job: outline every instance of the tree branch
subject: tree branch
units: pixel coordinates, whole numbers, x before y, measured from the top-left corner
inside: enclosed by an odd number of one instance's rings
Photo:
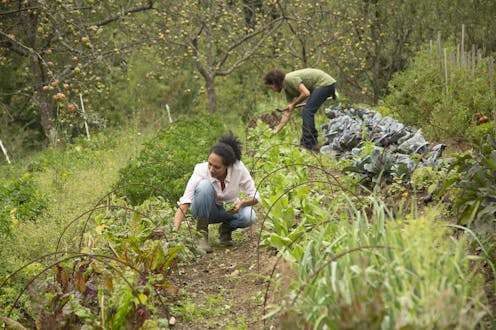
[[[20,8],[13,10],[8,11],[0,12],[0,16],[7,16],[20,13],[23,12],[31,10],[35,10],[40,9],[40,6],[34,6],[32,7],[28,7]]]
[[[148,0],[148,4],[143,6],[131,8],[125,10],[120,14],[113,16],[98,22],[94,23],[88,24],[88,26],[102,26],[107,25],[118,20],[127,15],[133,13],[149,10],[153,8],[153,0]]]
[[[0,47],[11,50],[19,55],[24,57],[28,57],[29,55],[34,54],[41,59],[41,55],[28,46],[26,46],[2,31],[0,31],[0,36],[4,38],[0,42]]]
[[[229,74],[242,63],[255,53],[255,52],[263,43],[274,31],[278,29],[282,22],[283,17],[279,17],[271,22],[272,27],[268,28],[264,28],[253,32],[253,33],[246,35],[242,38],[228,47],[226,51],[224,56],[219,60],[215,67],[218,71],[220,68],[227,60],[231,51],[240,46],[245,42],[261,33],[265,33],[265,35],[238,60],[229,69],[217,72],[217,74],[222,76]]]

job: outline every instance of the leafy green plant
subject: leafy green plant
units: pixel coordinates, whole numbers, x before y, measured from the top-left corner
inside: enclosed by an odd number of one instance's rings
[[[31,175],[25,174],[8,182],[2,181],[0,187],[0,237],[12,236],[14,227],[23,221],[35,221],[37,216],[39,216],[47,207],[48,200],[46,196],[41,193]]]
[[[165,235],[158,239],[153,233],[157,227],[163,225],[171,231],[172,223],[164,223],[164,218],[170,218],[173,211],[163,200],[158,199],[150,200],[135,208],[127,205],[123,199],[112,199],[105,203],[106,207],[98,207],[93,210],[95,214],[90,219],[79,218],[87,230],[84,234],[84,242],[80,241],[80,252],[61,251],[47,254],[14,271],[0,281],[0,291],[17,274],[21,275],[24,269],[32,269],[25,288],[17,291],[17,298],[11,302],[9,316],[19,308],[20,299],[26,291],[30,293],[30,301],[33,308],[17,318],[27,324],[33,319],[43,328],[52,328],[56,325],[63,325],[69,328],[82,324],[94,328],[120,329],[130,325],[135,328],[140,328],[145,322],[157,314],[157,306],[161,304],[160,295],[165,296],[174,286],[170,280],[169,275],[184,247]],[[152,212],[154,208],[160,209],[157,213]],[[46,262],[47,266],[39,264]]]
[[[0,179],[2,191],[12,183],[23,178],[27,167],[29,172],[27,176],[38,194],[46,199],[46,208],[30,221],[18,221],[19,225],[12,228],[12,235],[2,239],[3,244],[0,250],[0,283],[22,265],[27,263],[34,258],[53,250],[62,226],[75,217],[81,214],[82,210],[94,205],[98,196],[108,191],[110,185],[117,176],[117,169],[126,164],[130,155],[135,155],[148,131],[144,131],[143,135],[137,136],[127,131],[114,131],[106,130],[105,135],[93,134],[91,140],[83,138],[61,148],[49,148],[26,159],[18,159],[15,163],[1,167],[5,178]],[[40,277],[29,287],[27,293],[33,292],[33,295],[25,294],[17,298],[23,287],[39,273],[46,265],[45,261],[40,269],[40,261],[37,266],[29,266],[9,279],[0,290],[0,309],[3,316],[10,312],[10,318],[27,325],[39,315],[39,300],[33,299],[43,295],[44,287],[38,284],[45,281]],[[70,250],[79,240],[81,231],[72,232],[79,226],[75,225],[64,237],[66,238],[62,249]],[[37,168],[28,166],[37,164],[41,165]],[[0,206],[6,200],[2,199]],[[51,269],[46,272],[52,274]]]
[[[468,127],[466,134],[468,140],[474,146],[479,148],[487,142],[489,136],[496,136],[495,133],[494,122],[489,122],[482,124],[478,125],[478,124]]]
[[[367,141],[361,153],[355,157],[355,164],[354,164],[343,169],[348,173],[356,173],[361,179],[362,184],[370,187],[376,184],[391,182],[393,179],[393,175],[400,177],[409,173],[408,171],[402,167],[395,171],[394,168],[395,162],[389,155],[384,148],[375,146],[374,142]]]
[[[194,168],[195,164],[206,160],[210,148],[225,131],[225,127],[219,119],[208,115],[200,115],[193,118],[182,118],[166,129],[160,131],[154,139],[146,144],[144,149],[136,159],[120,171],[120,179],[115,185],[120,195],[125,197],[134,205],[138,205],[151,196],[161,196],[170,201],[176,201],[181,195],[188,179]]]
[[[269,308],[266,318],[278,317],[291,319],[291,324],[306,327],[337,329],[378,328],[419,328],[432,327],[447,329],[457,326],[470,328],[478,325],[483,326],[482,315],[489,318],[484,292],[484,280],[478,271],[485,261],[491,263],[487,256],[474,256],[467,253],[472,240],[463,236],[453,240],[453,231],[445,225],[444,210],[441,206],[419,209],[417,203],[408,198],[410,190],[405,185],[398,191],[403,198],[398,205],[389,206],[380,195],[366,191],[368,197],[354,195],[357,181],[342,173],[336,175],[323,164],[338,169],[340,164],[314,161],[319,157],[312,157],[288,143],[279,143],[279,137],[273,138],[269,147],[256,138],[263,135],[263,131],[251,139],[256,142],[255,163],[257,178],[262,190],[262,202],[265,209],[263,243],[276,248],[280,257],[292,265],[297,275],[284,299]],[[415,181],[418,189],[438,190],[444,179],[457,176],[453,173],[440,174],[433,170],[418,171]],[[366,150],[371,154],[375,150],[371,144]],[[468,314],[466,304],[474,307]],[[292,141],[290,135],[280,137]]]
[[[484,224],[492,228],[492,224],[496,215],[496,197],[494,193],[496,190],[496,138],[489,136],[482,149],[478,152],[474,154],[467,153],[458,155],[449,170],[460,172],[459,180],[445,182],[444,190],[454,189],[457,193],[455,205],[459,213],[458,220],[458,224],[470,226],[473,223]],[[494,228],[489,231],[494,234]]]
[[[435,208],[422,215],[411,213],[402,216],[394,213],[378,199],[371,197],[369,208],[357,209],[350,205],[341,214],[337,205],[335,210],[336,220],[325,222],[300,239],[298,246],[305,246],[293,264],[298,274],[286,301],[272,308],[268,316],[281,313],[299,315],[300,323],[310,324],[317,328],[344,329],[371,328],[398,328],[405,327],[420,328],[431,327],[446,329],[458,326],[471,328],[477,325],[483,326],[481,315],[487,315],[487,304],[483,298],[484,280],[474,268],[474,260],[488,260],[484,258],[467,254],[468,239],[464,237],[458,240],[448,239],[452,234],[446,225],[436,220],[440,214]],[[475,307],[468,313],[466,309],[468,303]]]
[[[442,189],[446,182],[453,182],[460,179],[461,173],[454,171],[448,171],[449,165],[447,164],[443,164],[435,167],[431,166],[424,166],[415,168],[412,174],[411,179],[411,183],[414,190],[418,192],[425,192],[432,195],[436,195],[438,197],[443,197],[446,193],[446,191]]]

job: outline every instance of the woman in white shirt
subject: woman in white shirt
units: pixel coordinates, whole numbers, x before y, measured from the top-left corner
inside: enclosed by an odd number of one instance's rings
[[[254,181],[249,172],[241,160],[241,142],[230,132],[220,137],[219,142],[211,148],[207,162],[196,164],[194,171],[188,182],[184,193],[178,203],[179,207],[174,218],[174,225],[177,231],[189,208],[193,217],[197,219],[197,229],[201,235],[198,241],[198,247],[208,253],[213,251],[208,244],[208,224],[213,223],[222,223],[219,230],[221,244],[228,246],[232,245],[231,232],[236,229],[248,227],[256,222],[256,214],[251,206],[260,201],[260,196],[255,187]],[[232,207],[229,211],[224,208],[225,203],[232,203]],[[247,197],[239,200],[240,192],[244,192]]]

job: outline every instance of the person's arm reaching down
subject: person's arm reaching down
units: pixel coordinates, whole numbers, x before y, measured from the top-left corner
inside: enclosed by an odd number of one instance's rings
[[[292,112],[298,104],[299,104],[305,100],[310,96],[310,92],[302,82],[298,86],[298,91],[300,94],[291,102],[287,105],[282,114],[279,124],[272,130],[271,134],[275,134],[279,133],[282,129],[289,121],[291,117]]]
[[[176,212],[174,219],[174,226],[176,230],[177,231],[178,231],[182,221],[184,221],[183,220],[190,205],[191,204],[180,204]]]

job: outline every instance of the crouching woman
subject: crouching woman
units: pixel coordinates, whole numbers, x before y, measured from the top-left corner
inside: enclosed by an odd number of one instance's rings
[[[228,246],[233,245],[231,234],[234,229],[248,227],[256,223],[256,216],[252,206],[261,200],[252,177],[241,160],[241,142],[230,132],[220,137],[218,143],[211,147],[207,162],[200,163],[195,165],[194,171],[187,184],[183,195],[178,202],[179,206],[174,217],[174,225],[177,231],[189,208],[191,214],[197,221],[197,230],[200,234],[198,241],[198,248],[208,253],[213,251],[208,243],[208,226],[212,223],[220,223],[219,234],[221,244]],[[246,199],[240,199],[241,192],[245,193]],[[231,204],[232,207],[226,210],[225,205]]]

